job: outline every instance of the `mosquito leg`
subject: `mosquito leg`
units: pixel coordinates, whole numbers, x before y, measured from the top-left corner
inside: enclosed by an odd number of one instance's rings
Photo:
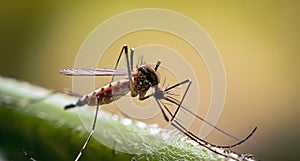
[[[130,65],[131,69],[130,67],[131,71],[133,71],[133,62],[134,52],[134,48],[131,48],[130,57]]]
[[[97,101],[96,111],[93,123],[92,129],[88,137],[80,151],[75,160],[76,161],[78,161],[80,158],[87,145],[91,138],[94,132],[96,124],[96,119],[97,121],[98,112],[100,103],[100,99],[98,96]]]
[[[199,144],[200,146],[204,147],[213,152],[226,158],[230,158],[234,160],[239,160],[233,157],[229,156],[228,156],[209,147],[208,144],[214,147],[222,147],[222,146],[218,146],[211,144],[204,140],[199,138],[195,135],[182,126],[177,120],[173,120],[175,117],[175,115],[172,115],[172,114],[167,107],[163,104],[164,107],[171,116],[172,118],[172,120],[170,122],[165,112],[162,108],[162,106],[157,97],[156,99],[155,99],[161,110],[164,116],[166,121],[172,123],[170,124],[188,137],[192,140],[193,140]],[[253,132],[245,139],[243,140],[247,140],[253,133]],[[223,146],[225,147],[233,147],[231,146]],[[148,95],[147,98],[148,98],[152,95]],[[240,144],[239,142],[237,145]],[[234,146],[236,146],[235,143]]]
[[[35,159],[30,155],[23,149],[22,150],[25,156],[29,158],[30,160],[31,161],[36,161],[36,159]]]
[[[174,122],[187,132],[188,132],[190,136],[192,136],[198,140],[199,140],[205,143],[205,144],[209,144],[216,147],[221,148],[231,148],[239,145],[243,143],[249,139],[253,134],[256,131],[257,127],[255,127],[252,131],[246,138],[242,139],[240,139],[232,135],[217,127],[213,125],[209,122],[199,116],[195,114],[185,107],[183,106],[181,106],[184,98],[191,84],[191,82],[189,82],[189,84],[187,88],[181,101],[180,102],[178,101],[172,97],[168,96],[164,98],[166,100],[177,105],[179,105],[178,106],[174,115],[170,115],[172,116],[171,123],[172,121]],[[193,115],[197,118],[203,121],[209,125],[213,127],[217,130],[233,139],[239,141],[236,143],[231,145],[227,145],[223,146],[217,145],[212,144],[201,139],[192,133],[190,132],[182,126],[181,125],[178,121],[174,120],[177,113],[180,107],[181,107],[185,110]],[[183,84],[182,82],[172,86],[174,88],[178,86],[179,84]],[[173,88],[169,88],[170,91]],[[183,82],[185,82],[184,80]]]
[[[188,80],[183,81],[172,86],[164,90],[165,93],[181,85],[188,83],[188,85],[180,102],[179,103],[177,108],[173,116],[172,117],[171,121],[173,120],[178,112],[180,107],[181,107],[183,100],[184,102],[184,98],[185,98],[188,91],[191,85],[192,81],[190,79],[186,79]]]
[[[130,80],[129,86],[132,98],[133,97],[137,95],[137,94],[133,89],[132,78],[131,69],[129,59],[128,53],[128,49],[126,46],[125,51],[126,61],[127,65],[128,75],[129,82]]]
[[[131,80],[132,76],[131,72],[133,69],[133,60],[134,50],[132,47],[131,52],[131,57],[129,61],[128,51],[128,47],[125,43],[122,48],[116,63],[114,69],[117,69],[120,59],[124,51],[125,53],[127,66],[128,74],[128,78],[130,81],[130,87],[129,87],[131,92],[131,96],[136,96],[137,94],[138,93],[134,92],[133,87]],[[113,75],[111,81],[112,82],[114,78],[114,77]]]
[[[116,140],[114,140],[112,150],[112,155],[113,161],[116,155],[116,148],[117,144]]]
[[[175,112],[173,118],[172,116],[172,121],[174,119],[176,115],[179,110],[179,109],[183,102],[185,97],[186,97],[186,95],[191,85],[192,82],[189,78],[188,80],[188,85],[182,98]]]
[[[124,44],[117,60],[116,65],[115,63],[115,68],[113,69],[117,69],[120,59],[124,51],[125,51],[125,54],[128,53],[128,46],[125,44]],[[134,52],[134,48],[131,48],[130,55],[130,70],[133,71],[133,62]]]
[[[155,99],[157,103],[163,114],[166,121],[169,122],[169,119],[166,114],[162,107],[161,102],[158,100],[160,99],[155,97]],[[152,96],[154,96],[154,94],[150,94],[148,95],[143,97],[139,97],[139,101],[140,99],[142,101],[147,99],[151,97]],[[164,107],[171,116],[173,117],[173,116],[168,108],[165,108],[167,107],[163,104]]]
[[[195,135],[183,127],[180,123],[175,120],[174,122],[171,122],[172,127],[173,126],[183,133],[191,139],[195,141],[200,145],[213,152],[217,154],[225,157],[228,158],[228,157],[235,160],[239,160],[237,159],[217,151],[213,149],[206,145],[209,145],[215,147],[216,147],[215,145],[208,143],[208,142],[198,138],[199,137],[195,137]],[[177,124],[174,124],[175,123]]]
[[[124,51],[126,52],[127,51],[128,53],[128,46],[125,44],[124,44],[119,54],[119,56],[115,65],[114,69],[118,69],[117,68],[119,64],[120,59]],[[112,82],[115,76],[112,76],[111,82]]]
[[[198,119],[204,122],[212,127],[221,133],[239,142],[235,144],[241,144],[241,143],[246,141],[250,136],[252,136],[255,131],[256,131],[257,127],[255,127],[249,135],[245,139],[241,139],[237,137],[236,137],[214,125],[208,121],[207,121],[201,117],[194,113],[186,107],[185,106],[181,106],[182,110],[183,109]],[[177,100],[174,98],[169,96],[165,99],[168,101],[172,103],[177,105],[179,104]],[[232,148],[234,146],[232,145],[231,145]],[[238,145],[233,145],[235,146],[236,146]]]
[[[242,140],[241,140],[235,144],[231,145],[226,147],[227,146],[220,146],[218,147],[225,148],[231,148],[239,145],[243,143],[249,139],[254,133],[257,129],[257,127],[255,127],[252,131],[247,137]]]
[[[245,138],[236,143],[235,144],[222,146],[223,145],[216,145],[208,142],[198,137],[194,134],[182,126],[178,121],[174,120],[172,121],[174,122],[179,126],[191,136],[195,139],[196,139],[203,142],[203,143],[208,144],[215,147],[220,148],[225,148],[229,149],[239,145],[246,141],[252,136],[255,131],[256,131],[257,127],[255,127],[249,135]]]
[[[131,158],[131,161],[137,161],[143,158],[144,156],[140,154],[141,155],[137,154]]]
[[[146,96],[142,97],[139,97],[139,100],[145,100],[151,97],[152,96],[154,96],[155,98],[155,100],[157,103],[166,121],[169,122],[169,119],[162,107],[162,106],[159,100],[161,99],[160,97],[156,97],[156,96],[155,93],[153,93]],[[156,89],[159,89],[157,90],[155,91],[159,93],[164,91],[160,90],[156,85]],[[173,117],[173,116],[169,110],[164,106],[166,105],[162,105],[165,107],[163,108],[166,108],[169,114]]]
[[[206,142],[201,142],[204,140],[198,140],[200,139],[196,138],[192,135],[191,135],[192,133],[185,129],[182,125],[177,122],[171,122],[171,125],[181,132],[187,136],[192,140],[196,142],[201,146],[217,154],[226,158],[229,158],[235,160],[239,161],[238,160],[238,159],[231,156],[229,156],[211,148],[212,147],[207,146],[208,143]]]
[[[164,92],[168,92],[181,85],[191,82],[191,80],[189,79],[187,79],[174,85],[165,89]]]
[[[180,124],[177,120],[173,120],[173,122],[177,123],[180,126],[192,136],[196,139],[201,141],[205,143],[205,144],[209,144],[216,147],[221,148],[225,148],[229,149],[239,145],[247,141],[254,133],[257,129],[257,127],[254,128],[248,135],[248,136],[243,139],[240,139],[232,135],[217,127],[212,124],[199,116],[195,114],[186,108],[187,107],[181,106],[182,108],[190,113],[197,118],[201,120],[214,128],[225,135],[239,142],[236,143],[231,145],[218,145],[212,144],[204,140],[203,140],[197,136],[190,132],[181,125]],[[178,101],[173,98],[168,96],[167,98],[166,96],[166,100],[172,103],[177,105],[179,104]],[[168,110],[166,106],[165,108]],[[171,116],[173,115],[171,114],[170,114]],[[173,99],[170,99],[171,98]]]
[[[158,99],[155,99],[159,107],[160,108],[163,115],[166,121],[169,122],[169,119],[166,114],[162,107],[162,106]]]

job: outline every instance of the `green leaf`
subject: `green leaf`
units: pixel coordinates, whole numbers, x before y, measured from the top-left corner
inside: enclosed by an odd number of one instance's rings
[[[0,77],[0,160],[29,160],[22,151],[23,149],[36,160],[50,161],[57,160],[74,160],[88,135],[88,131],[86,131],[82,124],[82,120],[92,123],[93,110],[86,110],[83,107],[77,110],[85,110],[84,114],[78,115],[76,109],[64,111],[64,105],[74,102],[73,98],[60,93],[54,93],[46,89],[32,85],[28,83],[10,78]],[[96,138],[102,138],[112,149],[105,146],[93,138],[88,145],[82,156],[81,160],[129,160],[133,159],[140,160],[224,160],[224,158],[196,144],[176,130],[168,130],[118,116],[101,110],[100,115],[97,120],[97,125],[95,134]],[[239,160],[244,160],[238,157],[233,153],[228,153],[227,155],[235,156]],[[134,154],[127,154],[126,152],[134,152]]]

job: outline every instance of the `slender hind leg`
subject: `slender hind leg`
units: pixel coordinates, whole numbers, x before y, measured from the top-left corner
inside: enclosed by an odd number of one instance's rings
[[[123,54],[123,52],[125,52],[127,68],[128,72],[128,79],[131,80],[130,78],[132,77],[131,74],[132,71],[133,73],[133,61],[134,53],[134,49],[132,48],[130,52],[130,59],[129,61],[128,54],[128,46],[125,44],[124,44],[120,52],[114,68],[115,69],[117,69],[119,64],[120,59]],[[112,151],[114,157],[115,154],[115,147],[117,143],[115,140],[114,143],[113,149]],[[132,84],[130,81],[130,87],[131,95],[133,95],[132,90],[133,92]],[[114,78],[114,76],[112,76],[111,82],[113,82]],[[136,95],[135,93],[134,95]]]
[[[91,138],[95,130],[96,123],[99,109],[101,96],[97,96],[97,104],[94,119],[92,129],[88,137],[82,147],[80,151],[75,160],[76,161],[78,161],[80,158],[87,145]],[[116,63],[115,65],[115,69],[117,68],[122,54],[125,50],[125,52],[127,63],[128,75],[130,79],[131,77],[131,73],[132,67],[131,67],[130,67],[128,55],[128,48],[126,44],[122,47],[122,48]],[[134,51],[132,48],[131,53],[131,66],[132,66],[132,62]],[[131,91],[133,91],[132,89],[132,85],[130,82],[131,87]],[[111,82],[112,80],[113,82],[114,77],[113,75]]]
[[[192,82],[190,79],[186,79],[188,80],[183,81],[172,86],[164,90],[165,93],[170,91],[178,86],[188,83],[188,85],[182,98],[180,102],[179,103],[174,100],[174,98],[166,96],[168,97],[164,98],[168,101],[173,103],[177,105],[177,108],[174,114],[172,115],[171,124],[178,129],[178,128],[182,129],[179,131],[184,131],[184,133],[189,135],[189,137],[191,137],[197,140],[201,141],[206,144],[209,144],[215,147],[222,148],[231,148],[239,145],[243,143],[249,139],[253,134],[256,131],[257,127],[254,128],[248,136],[243,139],[239,139],[231,135],[216,127],[207,121],[201,118],[201,120],[215,128],[217,130],[229,137],[234,139],[238,141],[237,143],[230,145],[218,145],[212,144],[200,138],[192,133],[187,129],[185,128],[175,119],[176,115],[181,107],[194,115],[199,119],[200,117],[197,115],[196,115],[182,106],[183,101],[187,93]]]
[[[30,155],[23,149],[22,150],[23,152],[26,157],[31,161],[36,161],[36,159],[35,159]]]
[[[183,102],[190,87],[192,82],[190,79],[188,79],[186,80],[176,84],[169,88],[164,91],[165,92],[169,91],[177,87],[178,86],[188,83],[188,85],[182,98],[173,116],[172,117],[171,121],[173,121],[175,117],[179,110],[179,109],[181,106]]]
[[[230,158],[234,160],[239,160],[237,159],[224,153],[219,152],[213,148],[210,146],[214,147],[221,148],[231,148],[241,144],[250,138],[256,130],[256,126],[251,133],[245,138],[241,140],[238,140],[238,142],[234,144],[230,145],[221,146],[213,144],[210,143],[198,137],[191,132],[179,123],[175,118],[175,117],[178,112],[180,107],[184,108],[185,109],[186,108],[182,106],[183,102],[184,99],[190,87],[191,83],[192,83],[190,79],[186,79],[188,80],[183,81],[172,86],[164,90],[158,87],[156,87],[155,93],[153,93],[142,98],[139,100],[144,100],[149,98],[152,96],[154,96],[157,103],[162,112],[164,117],[166,121],[171,123],[171,125],[183,133],[192,140],[196,142],[201,146],[213,152],[226,158]],[[173,89],[187,83],[188,83],[188,85],[181,100],[182,101],[179,101],[173,98],[166,95],[169,92]],[[168,108],[162,102],[158,101],[161,100],[163,99],[176,105],[177,105],[177,109],[173,115]],[[165,109],[172,118],[170,121],[165,111]],[[212,125],[212,126],[220,131],[220,129],[219,129]],[[232,138],[231,134],[226,136],[228,136]],[[222,133],[226,135],[227,134],[221,131]],[[162,106],[163,104],[164,108],[163,110]]]
[[[91,138],[94,132],[96,124],[98,114],[100,102],[100,98],[97,98],[97,103],[94,119],[92,129],[88,137],[82,147],[80,151],[75,160],[76,161],[78,161],[80,158],[87,145]]]

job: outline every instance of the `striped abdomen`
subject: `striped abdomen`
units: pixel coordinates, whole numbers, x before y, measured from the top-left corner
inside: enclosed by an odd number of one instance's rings
[[[100,105],[105,104],[111,103],[112,102],[129,93],[129,80],[120,80],[111,83],[92,92],[79,98],[79,99],[76,104],[73,104],[65,106],[65,109],[71,108],[77,106],[81,106],[86,105],[93,106],[97,105],[97,98],[99,98],[99,101]]]

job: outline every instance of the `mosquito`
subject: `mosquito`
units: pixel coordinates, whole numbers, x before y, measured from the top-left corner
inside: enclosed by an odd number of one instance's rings
[[[165,120],[189,138],[209,150],[226,158],[230,158],[238,161],[238,159],[220,152],[210,147],[223,148],[228,149],[234,147],[243,143],[251,137],[257,128],[256,126],[246,138],[242,139],[233,136],[212,124],[191,111],[182,104],[192,83],[191,79],[187,79],[165,89],[159,88],[160,78],[157,70],[162,62],[158,60],[154,68],[147,64],[139,64],[134,72],[133,67],[134,48],[131,48],[130,53],[130,59],[129,55],[128,45],[124,44],[121,50],[114,69],[86,68],[63,69],[58,72],[61,74],[71,76],[113,76],[112,81],[115,76],[126,76],[129,78],[112,82],[88,94],[81,96],[75,104],[68,104],[63,108],[68,109],[83,105],[96,106],[96,109],[91,131],[85,142],[79,152],[75,160],[78,161],[83,153],[95,130],[96,122],[100,105],[108,104],[130,93],[132,97],[138,96],[138,99],[142,101],[152,97],[154,97],[157,104],[162,113]],[[176,115],[180,108],[191,114],[195,117],[211,126],[218,131],[237,141],[235,144],[223,146],[210,143],[198,137],[187,129],[176,120]],[[183,95],[180,101],[173,97],[173,96],[170,92],[176,88],[183,85],[187,85]],[[117,70],[118,64],[123,53],[125,54],[127,70]],[[162,101],[166,101],[177,106],[174,115]],[[150,94],[146,95],[150,88],[154,88],[154,92]]]

